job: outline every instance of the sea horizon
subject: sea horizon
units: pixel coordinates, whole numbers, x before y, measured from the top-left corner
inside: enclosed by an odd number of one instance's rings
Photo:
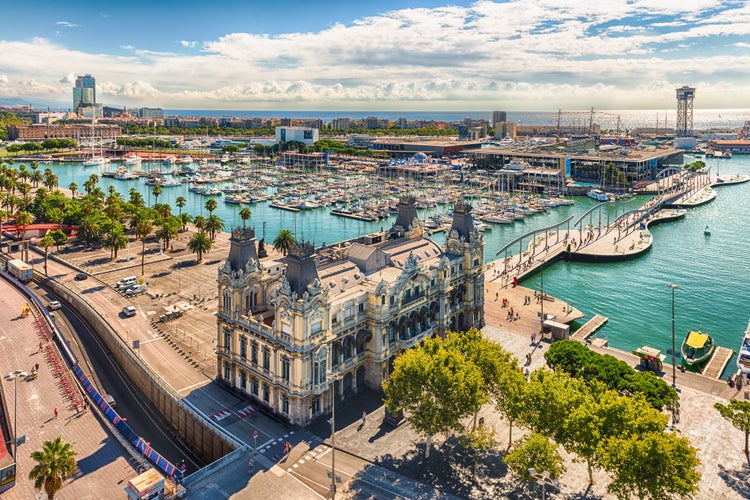
[[[491,121],[493,112],[503,110],[477,111],[420,111],[334,110],[221,110],[199,109],[164,109],[165,116],[204,117],[319,119],[326,123],[342,118],[357,120],[369,117],[374,117],[395,121],[402,118],[411,121],[423,120],[445,122],[459,122],[468,118],[476,120],[484,119]],[[641,110],[594,110],[593,121],[604,129],[617,129],[626,130],[645,127],[666,128],[675,128],[677,109],[657,110],[653,109]],[[714,109],[693,109],[693,129],[698,130],[738,128],[750,119],[750,108]],[[506,111],[508,120],[520,125],[543,126],[558,125],[558,111]],[[591,115],[591,110],[570,111],[562,110],[559,115],[561,127],[577,126],[587,130]]]

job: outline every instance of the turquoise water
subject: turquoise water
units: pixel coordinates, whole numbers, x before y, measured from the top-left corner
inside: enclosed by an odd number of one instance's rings
[[[700,327],[713,335],[719,345],[736,349],[750,317],[749,255],[750,251],[750,183],[717,188],[718,196],[709,204],[689,210],[684,219],[652,227],[654,245],[650,252],[634,260],[620,263],[598,264],[560,262],[544,267],[544,290],[571,303],[589,318],[597,313],[610,319],[597,335],[608,339],[612,347],[628,351],[646,344],[666,352],[671,348],[671,289],[666,286],[672,282],[680,287],[675,292],[675,335],[678,348],[686,331]],[[328,215],[331,207],[293,213],[268,207],[266,202],[250,206],[253,215],[248,224],[255,227],[259,239],[265,229],[266,240],[271,241],[280,229],[292,229],[298,237],[318,244],[331,243],[372,232],[392,224],[393,218],[377,222],[365,222]],[[485,234],[485,260],[490,261],[501,246],[526,232],[556,223],[571,215],[578,216],[596,203],[586,197],[577,197],[575,205],[555,208],[511,225],[495,226]],[[165,188],[158,201],[173,204],[178,195],[188,199],[187,213],[208,215],[203,205],[208,198],[189,192],[186,185]],[[50,168],[59,176],[59,185],[65,188],[74,180],[81,187],[90,174],[102,170],[95,168],[82,169],[78,164],[52,164],[39,167]],[[717,167],[724,176],[734,173],[750,174],[750,156],[737,155],[731,160],[707,160],[715,172]],[[126,199],[131,186],[138,189],[149,204],[153,203],[151,191],[142,180],[124,181],[101,177],[100,184],[105,191],[111,183]],[[239,206],[226,204],[217,196],[218,207],[215,213],[225,220],[225,230],[240,225]],[[537,275],[523,282],[525,286],[539,288],[541,276]],[[711,226],[712,236],[703,236],[705,225]],[[438,209],[420,212],[422,216],[448,208],[444,206]],[[442,244],[443,234],[436,234],[433,238]],[[633,204],[645,202],[646,197],[637,197]]]

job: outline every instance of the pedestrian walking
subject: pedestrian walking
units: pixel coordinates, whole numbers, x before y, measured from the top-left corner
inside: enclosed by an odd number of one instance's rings
[[[251,458],[249,458],[248,463],[249,468],[249,472],[252,473],[254,468],[254,460],[251,456]]]
[[[361,419],[362,421],[362,425],[364,426],[366,422],[366,415],[367,417],[366,411],[363,410]]]
[[[531,335],[531,342],[533,345],[536,341],[536,334],[534,330]]]
[[[54,418],[57,418],[58,416],[58,409],[56,406],[53,411],[54,415]]]

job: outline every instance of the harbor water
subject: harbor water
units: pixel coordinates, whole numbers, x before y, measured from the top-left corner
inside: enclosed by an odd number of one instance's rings
[[[627,262],[599,264],[561,261],[545,266],[542,277],[539,273],[523,282],[524,286],[540,289],[543,278],[545,292],[571,303],[589,318],[597,314],[607,316],[610,320],[596,335],[607,339],[612,347],[628,351],[646,345],[670,352],[672,328],[672,290],[666,285],[677,284],[674,299],[675,339],[677,351],[688,330],[701,328],[712,335],[718,344],[736,350],[750,317],[750,239],[750,183],[717,188],[718,195],[711,203],[688,210],[686,218],[652,227],[653,248],[644,255]],[[264,235],[267,242],[271,243],[280,229],[291,229],[299,240],[330,244],[391,226],[395,216],[374,223],[332,216],[329,207],[292,212],[271,208],[268,201],[251,205],[252,217],[247,224],[253,226],[259,239]],[[485,261],[493,261],[497,250],[517,237],[535,229],[554,224],[572,215],[576,218],[596,203],[586,197],[576,197],[574,206],[561,206],[508,225],[492,225],[492,230],[485,232]],[[188,183],[173,187],[165,187],[157,201],[172,204],[173,213],[177,214],[176,197],[183,196],[189,201],[183,210],[194,215],[209,215],[203,204],[210,198],[188,191]],[[92,173],[100,174],[113,166],[84,168],[79,164],[42,164],[39,169],[50,168],[58,175],[60,187],[67,188],[74,180],[80,189]],[[705,159],[712,172],[727,176],[734,173],[750,175],[750,155],[736,155],[731,159]],[[101,177],[99,185],[106,192],[110,184],[126,199],[131,188],[136,188],[150,206],[154,201],[151,188],[141,179],[127,181]],[[240,205],[226,204],[217,196],[218,207],[214,213],[225,221],[225,231],[242,224],[239,214]],[[421,217],[450,209],[446,204],[420,213]],[[633,200],[633,208],[649,198],[640,196]],[[438,232],[433,238],[442,244],[444,236]],[[705,226],[710,226],[711,236],[704,235]],[[734,360],[726,374],[734,370]]]

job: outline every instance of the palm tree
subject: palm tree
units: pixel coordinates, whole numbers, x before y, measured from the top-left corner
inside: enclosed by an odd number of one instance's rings
[[[170,241],[178,235],[181,222],[177,217],[169,217],[163,221],[156,233],[157,238],[162,241],[162,249],[166,250],[169,246]]]
[[[193,223],[196,228],[200,231],[204,231],[206,224],[206,218],[200,215],[194,218]]]
[[[206,236],[205,232],[201,231],[201,232],[196,233],[192,236],[187,245],[189,250],[193,253],[197,254],[197,263],[201,262],[203,254],[210,252],[213,244],[212,240]]]
[[[49,248],[55,245],[55,240],[49,230],[42,239],[41,237],[39,244],[44,250],[44,269],[45,275],[48,275],[47,262],[48,256],[48,252]]]
[[[44,489],[48,500],[52,500],[57,492],[62,488],[66,479],[71,476],[77,466],[75,458],[77,452],[72,449],[73,442],[64,442],[59,436],[51,441],[45,441],[42,446],[42,450],[31,452],[30,457],[38,463],[29,471],[29,479],[34,480],[34,487],[38,490]]]
[[[15,217],[16,221],[16,225],[21,228],[21,239],[24,240],[25,238],[26,227],[33,222],[34,218],[32,214],[28,212],[24,211],[17,212]]]
[[[252,216],[252,212],[250,208],[248,207],[243,207],[239,212],[240,217],[243,223],[243,228],[247,227],[246,226],[246,222]]]
[[[186,230],[186,225],[191,222],[193,222],[193,218],[190,214],[186,213],[182,213],[178,216],[182,224],[181,230],[184,231]]]
[[[131,204],[137,207],[143,206],[144,202],[142,194],[134,188],[131,188],[129,192],[129,200]]]
[[[146,274],[145,273],[145,240],[150,234],[153,230],[153,224],[151,220],[147,219],[143,219],[137,224],[135,229],[136,237],[141,239],[142,243],[142,261],[141,265],[142,269],[142,275]]]
[[[213,214],[212,213],[217,207],[217,203],[215,199],[213,198],[209,198],[206,202],[204,207],[208,210],[209,214]]]
[[[185,205],[186,207],[187,202],[186,198],[182,196],[178,196],[175,202],[179,209],[179,215],[178,215],[181,219],[182,213],[182,209]]]
[[[216,233],[222,230],[224,226],[224,221],[216,215],[210,215],[206,222],[205,229],[209,232],[211,241],[215,240]]]
[[[69,188],[72,194],[72,199],[73,197],[74,199],[78,189],[78,184],[74,181],[70,183]]]
[[[291,230],[287,229],[281,229],[278,233],[276,237],[273,242],[273,248],[278,251],[282,252],[283,255],[286,255],[290,248],[296,243],[296,239],[293,234]]]
[[[163,189],[162,186],[157,184],[156,186],[155,184],[152,190],[152,194],[153,194],[155,199],[154,204],[155,205],[156,205],[158,201],[158,197],[163,193]]]
[[[118,255],[119,250],[126,248],[129,239],[123,233],[124,229],[121,224],[115,223],[110,226],[109,231],[106,232],[103,242],[103,246],[110,249],[111,255],[111,260],[116,259]]]

